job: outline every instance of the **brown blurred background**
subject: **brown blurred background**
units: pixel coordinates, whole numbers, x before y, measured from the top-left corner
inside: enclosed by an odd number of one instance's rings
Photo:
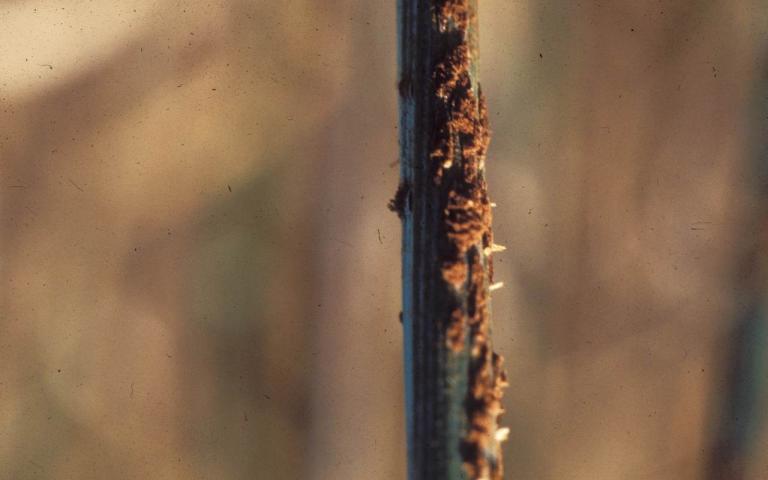
[[[0,0],[0,479],[404,479],[398,219],[384,208],[398,181],[395,3],[342,0],[245,1],[130,0],[121,2]],[[494,295],[495,340],[510,370],[505,423],[512,428],[506,456],[507,478],[521,480],[612,479],[767,479],[768,431],[759,420],[768,405],[763,263],[768,153],[768,4],[747,0],[607,2],[481,0],[482,74],[495,133],[488,163],[497,241],[510,247],[496,262],[496,276],[508,286]]]

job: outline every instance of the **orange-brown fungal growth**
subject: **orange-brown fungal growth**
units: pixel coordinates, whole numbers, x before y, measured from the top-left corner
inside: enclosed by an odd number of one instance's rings
[[[503,410],[501,405],[502,391],[506,384],[501,357],[492,351],[490,340],[489,286],[492,282],[492,254],[491,205],[484,176],[485,157],[490,137],[485,99],[471,76],[475,52],[469,38],[474,12],[468,0],[438,0],[435,7],[439,32],[436,44],[445,48],[442,58],[435,62],[432,75],[434,98],[435,133],[430,155],[434,183],[439,188],[442,211],[442,233],[440,253],[442,277],[448,289],[463,299],[461,305],[449,311],[445,326],[446,343],[452,352],[459,353],[469,347],[469,383],[464,405],[468,429],[461,442],[460,449],[465,469],[471,479],[497,479],[502,478],[501,443],[508,431],[499,427],[498,422]]]
[[[469,430],[461,445],[461,449],[465,467],[472,479],[501,479],[503,473],[500,444],[506,437],[508,430],[499,427],[499,418],[503,412],[501,401],[504,387],[508,384],[502,366],[504,358],[492,351],[490,343],[490,320],[488,306],[488,295],[486,281],[488,277],[480,262],[480,255],[477,250],[473,250],[470,256],[472,268],[468,313],[468,321],[469,335],[471,339],[469,387],[465,407],[469,423]]]
[[[466,0],[444,0],[438,2],[438,15],[441,29],[445,30],[449,21],[452,21],[455,26],[456,24],[457,29],[466,31],[469,26],[471,18],[470,16],[474,13]]]

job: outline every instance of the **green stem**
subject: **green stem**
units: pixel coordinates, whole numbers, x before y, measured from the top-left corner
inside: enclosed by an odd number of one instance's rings
[[[488,141],[487,114],[477,78],[478,58],[476,0],[398,0],[398,16],[401,170],[401,183],[392,205],[403,220],[403,310],[409,479],[501,478],[501,456],[499,444],[505,432],[497,427],[501,408],[501,390],[505,384],[500,357],[491,351],[489,286],[492,282],[491,253],[494,249],[491,230],[491,205],[487,193],[484,166]]]

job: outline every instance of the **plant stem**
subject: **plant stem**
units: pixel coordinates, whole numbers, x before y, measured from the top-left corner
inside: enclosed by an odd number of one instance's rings
[[[391,205],[403,220],[403,313],[409,479],[502,478],[500,443],[507,430],[498,428],[502,388],[506,385],[500,357],[491,350],[489,288],[492,282],[492,256],[491,205],[487,193],[484,166],[489,137],[485,104],[477,79],[477,27],[476,0],[398,0],[398,17],[401,171],[400,187]]]

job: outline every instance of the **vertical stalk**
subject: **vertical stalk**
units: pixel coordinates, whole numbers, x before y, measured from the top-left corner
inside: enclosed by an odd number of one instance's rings
[[[500,357],[492,351],[490,340],[490,292],[492,281],[491,253],[501,248],[493,245],[491,227],[491,205],[487,192],[484,163],[489,139],[486,104],[477,79],[478,45],[476,0],[398,0],[398,63],[399,67],[401,183],[390,207],[400,215],[403,225],[402,256],[404,350],[408,457],[408,479],[497,479],[503,476],[500,445],[508,430],[498,427],[502,390],[506,384]]]
[[[726,339],[724,365],[719,379],[722,383],[719,387],[722,396],[714,410],[715,424],[707,474],[707,480],[740,480],[748,478],[750,465],[758,454],[759,436],[766,420],[765,407],[768,394],[768,192],[766,188],[768,147],[764,138],[764,120],[768,114],[768,84],[765,80],[766,59],[762,59],[763,74],[752,93],[752,103],[750,140],[752,149],[746,184],[751,211],[740,236],[743,242],[741,257],[737,263],[733,285],[739,310],[732,329]]]

